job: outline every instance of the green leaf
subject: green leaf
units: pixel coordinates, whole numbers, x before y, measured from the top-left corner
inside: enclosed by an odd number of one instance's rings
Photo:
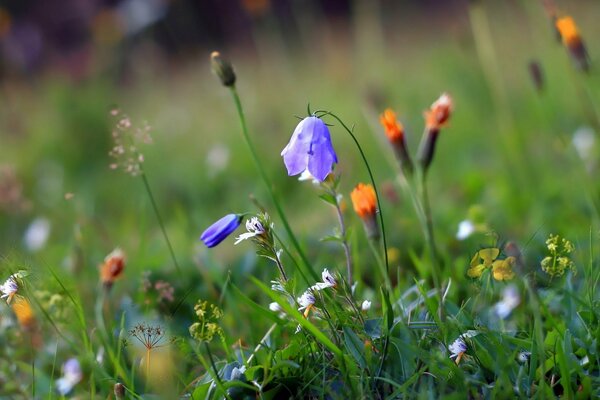
[[[319,198],[320,198],[327,203],[328,203],[334,206],[337,206],[337,199],[332,194],[326,193],[319,196]]]
[[[345,345],[346,347],[354,359],[356,360],[360,367],[364,369],[366,367],[366,363],[364,351],[364,345],[363,343],[353,330],[346,326],[343,327]]]
[[[378,339],[381,337],[382,333],[382,328],[383,318],[375,318],[377,319],[373,319],[365,320],[364,327],[365,333],[372,339]]]

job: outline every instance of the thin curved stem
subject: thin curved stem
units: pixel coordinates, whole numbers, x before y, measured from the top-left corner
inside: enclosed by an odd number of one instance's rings
[[[159,211],[156,203],[146,175],[142,169],[141,174],[142,180],[157,219],[171,256],[172,260],[177,271],[181,277],[181,270],[178,263],[171,243],[165,228],[161,215]]]
[[[255,148],[249,134],[241,102],[235,86],[229,86],[234,101],[240,122],[243,136],[249,149],[254,162],[259,173],[267,188],[267,190],[272,199],[280,219],[293,245],[313,279],[318,280],[318,276],[302,249],[290,226],[273,189],[272,184],[261,163]]]
[[[362,148],[352,130],[336,115],[328,111],[320,110],[323,114],[324,115],[329,115],[337,120],[348,133],[350,135],[358,149],[361,156],[366,167],[371,183],[376,194],[379,220],[381,225],[383,247],[384,253],[385,265],[388,289],[392,292],[392,289],[388,274],[389,269],[389,265],[386,234],[380,198],[372,171]]]

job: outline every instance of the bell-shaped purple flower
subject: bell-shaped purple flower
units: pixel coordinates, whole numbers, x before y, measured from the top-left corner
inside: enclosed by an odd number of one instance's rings
[[[303,119],[297,126],[289,142],[281,153],[283,157],[289,176],[297,175],[307,170],[316,179],[322,182],[332,170],[334,163],[337,163],[337,157],[332,145],[330,135],[328,128],[322,120],[314,116],[310,116]]]
[[[207,247],[211,248],[216,246],[234,231],[235,231],[242,221],[244,215],[238,214],[228,214],[214,223],[203,232],[200,238]]]

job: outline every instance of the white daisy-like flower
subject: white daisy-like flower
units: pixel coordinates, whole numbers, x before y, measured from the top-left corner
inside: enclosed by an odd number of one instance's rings
[[[247,232],[244,233],[237,237],[236,242],[233,244],[236,245],[242,241],[246,240],[265,233],[265,229],[257,217],[253,217],[246,221],[246,226]]]
[[[365,300],[362,302],[361,309],[363,311],[368,311],[371,307],[372,304],[371,301],[367,300]]]
[[[83,377],[79,361],[75,358],[71,358],[64,363],[62,368],[63,370],[63,376],[56,381],[56,388],[59,393],[63,396],[67,395],[71,391],[75,385],[81,381]]]
[[[472,221],[468,220],[464,220],[459,223],[458,230],[456,234],[456,239],[459,240],[464,240],[470,236],[474,233],[476,229],[475,226]]]
[[[502,319],[506,319],[511,313],[521,302],[521,298],[518,290],[515,285],[510,285],[505,287],[503,291],[503,296],[502,300],[494,305],[494,311],[497,316]]]
[[[312,289],[310,290],[320,290],[325,289],[331,287],[335,287],[337,286],[337,282],[335,278],[328,270],[329,269],[324,269],[322,273],[322,282],[318,282],[310,288]]]
[[[19,287],[14,275],[12,275],[0,286],[0,290],[2,294],[0,298],[6,298],[7,303],[10,303],[12,299],[16,294],[19,288]]]

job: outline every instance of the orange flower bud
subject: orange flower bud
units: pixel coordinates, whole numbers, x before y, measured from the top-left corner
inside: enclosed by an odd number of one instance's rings
[[[379,238],[379,229],[376,217],[377,207],[377,198],[373,186],[368,184],[359,183],[351,193],[351,198],[355,212],[359,215],[363,222],[364,227],[368,237],[375,240]]]
[[[104,287],[110,288],[114,282],[116,280],[121,276],[124,270],[125,266],[125,255],[121,249],[117,248],[106,257],[103,264],[100,267],[100,274],[101,282],[106,286]]]
[[[452,99],[447,93],[443,93],[432,105],[429,110],[425,111],[424,115],[426,122],[426,127],[430,130],[439,129],[444,126],[450,117],[453,109],[453,104]]]
[[[578,29],[573,18],[569,16],[556,19],[555,26],[560,35],[563,43],[569,51],[573,59],[579,68],[586,71],[589,67],[587,52]]]
[[[354,189],[351,193],[351,198],[355,212],[363,219],[371,216],[376,214],[377,207],[376,194],[372,185],[368,184],[359,183]]]
[[[413,171],[413,165],[407,149],[403,125],[397,120],[395,112],[388,108],[380,116],[380,122],[384,128],[386,135],[389,140],[402,169],[405,174],[411,175]]]
[[[396,118],[396,113],[392,109],[388,108],[380,116],[380,122],[383,127],[388,138],[390,142],[394,143],[403,141],[404,137],[404,130],[403,126]]]

